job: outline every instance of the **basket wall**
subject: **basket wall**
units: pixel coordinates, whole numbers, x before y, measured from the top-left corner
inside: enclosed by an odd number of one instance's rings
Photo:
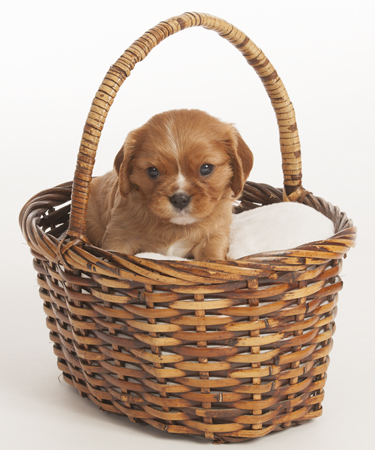
[[[231,442],[251,439],[321,415],[325,381],[335,324],[338,294],[343,285],[340,276],[342,258],[354,243],[355,229],[345,215],[325,201],[310,194],[303,201],[334,221],[337,234],[331,239],[305,245],[289,251],[259,254],[235,261],[202,262],[194,261],[152,261],[105,251],[74,240],[62,246],[69,223],[71,182],[36,195],[26,204],[20,216],[21,226],[32,251],[51,340],[65,380],[105,411],[125,415],[132,421],[141,421],[170,433],[200,435],[210,440]],[[238,212],[282,200],[282,190],[247,182]]]

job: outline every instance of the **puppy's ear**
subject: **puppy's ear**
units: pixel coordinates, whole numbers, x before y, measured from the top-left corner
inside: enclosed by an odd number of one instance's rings
[[[232,128],[229,138],[225,140],[227,151],[231,159],[231,163],[233,172],[233,176],[231,182],[231,187],[235,198],[241,194],[244,184],[248,177],[253,166],[253,154],[241,136],[236,128],[232,126]]]
[[[114,168],[117,174],[118,175],[119,175],[121,166],[124,158],[124,156],[123,145],[120,150],[117,154],[114,161]]]
[[[236,129],[237,143],[237,150],[238,156],[240,159],[242,163],[243,174],[244,176],[244,181],[246,181],[253,167],[254,159],[253,153],[244,141],[243,139],[237,130]]]
[[[125,197],[133,190],[135,186],[131,183],[129,178],[131,171],[131,166],[132,160],[138,148],[140,143],[138,138],[139,136],[139,130],[135,130],[129,133],[122,147],[116,156],[114,162],[114,168],[118,176],[119,180],[119,191],[122,196]]]
[[[231,125],[231,129],[227,137],[224,141],[228,154],[230,157],[233,174],[230,186],[233,192],[233,196],[237,197],[241,194],[244,184],[248,177],[253,166],[254,157],[252,152],[245,143],[237,129]]]

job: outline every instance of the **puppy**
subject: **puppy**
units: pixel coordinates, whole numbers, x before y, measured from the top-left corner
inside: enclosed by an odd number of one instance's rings
[[[93,245],[131,255],[143,252],[152,252],[201,260],[225,260],[227,256],[233,201],[238,198],[253,166],[253,155],[233,125],[224,123],[202,111],[182,109],[170,111],[155,115],[144,125],[129,133],[123,146],[115,158],[113,171],[92,180],[87,213],[87,237]]]

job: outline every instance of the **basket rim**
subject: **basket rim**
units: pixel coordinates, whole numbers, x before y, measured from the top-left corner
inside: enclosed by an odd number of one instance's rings
[[[179,283],[185,278],[185,284],[209,283],[214,284],[223,283],[226,275],[229,283],[232,278],[245,280],[254,277],[278,278],[276,272],[291,272],[300,273],[310,266],[326,264],[333,259],[337,260],[345,257],[350,248],[355,246],[356,228],[346,214],[321,198],[316,197],[311,193],[306,196],[303,203],[318,210],[333,221],[332,216],[335,215],[337,232],[329,239],[307,243],[292,249],[259,253],[234,260],[203,261],[191,260],[161,260],[128,255],[113,251],[107,251],[66,235],[66,231],[57,237],[42,228],[48,226],[47,218],[57,214],[69,214],[70,206],[70,194],[72,187],[72,180],[41,192],[32,197],[21,210],[19,220],[23,234],[33,253],[46,257],[69,268],[75,268],[75,263],[80,269],[98,273],[97,263],[105,275],[118,279],[122,279],[122,271],[126,271],[126,279],[133,270],[151,276],[151,280],[143,277],[138,281],[163,285]],[[248,197],[254,199],[258,194],[268,199],[268,203],[283,202],[283,190],[266,184],[247,181],[238,213],[247,210],[241,207]],[[192,273],[195,281],[188,281]],[[84,263],[86,257],[90,262],[91,270],[88,262]],[[157,275],[165,273],[166,277]],[[65,209],[59,209],[63,204]]]

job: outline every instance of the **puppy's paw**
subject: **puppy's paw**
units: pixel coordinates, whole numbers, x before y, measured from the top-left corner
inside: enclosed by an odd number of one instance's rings
[[[207,239],[198,244],[192,251],[194,259],[204,261],[223,260],[227,260],[228,246],[228,240],[226,236],[216,236],[210,239]]]
[[[133,256],[139,251],[127,242],[124,242],[124,240],[114,239],[104,239],[103,242],[102,248],[106,250],[116,251],[117,252]]]

